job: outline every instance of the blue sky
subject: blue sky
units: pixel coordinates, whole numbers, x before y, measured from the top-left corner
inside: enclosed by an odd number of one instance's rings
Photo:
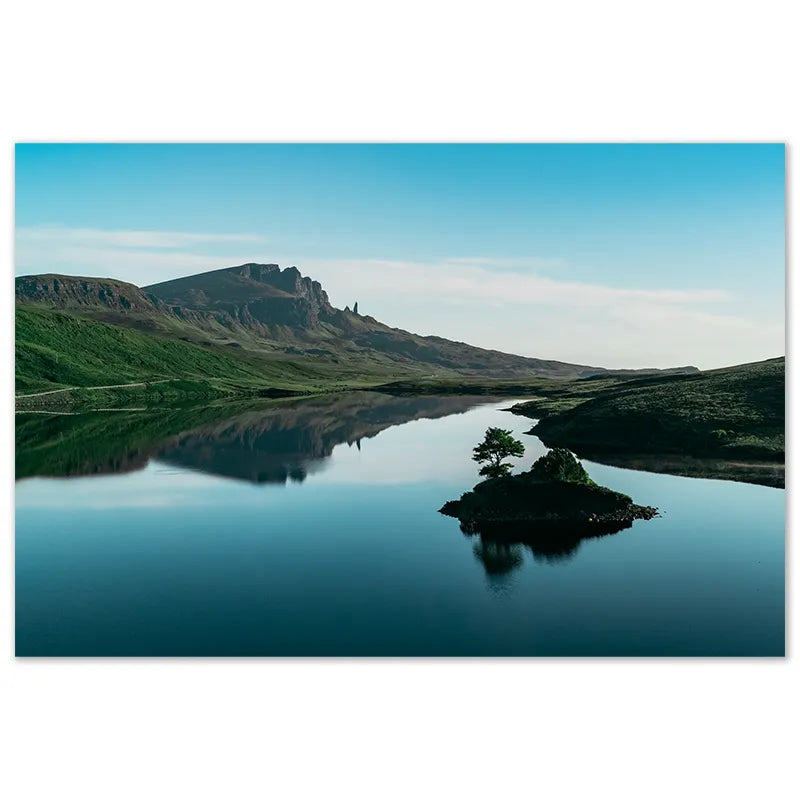
[[[784,354],[784,147],[774,145],[30,145],[16,147],[16,274],[51,272],[115,277],[141,285],[249,260],[294,265],[323,283],[336,306],[359,302],[360,310],[393,325],[526,355],[617,367],[662,366],[691,363],[710,368]]]

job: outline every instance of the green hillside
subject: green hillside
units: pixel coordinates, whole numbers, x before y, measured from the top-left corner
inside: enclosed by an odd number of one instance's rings
[[[695,374],[640,379],[610,385],[606,382],[579,381],[559,387],[554,395],[517,406],[517,412],[540,420],[533,431],[546,443],[568,447],[579,453],[690,454],[699,457],[762,459],[768,461],[782,461],[784,457],[785,423],[785,358],[780,358]]]
[[[558,383],[537,377],[514,381],[492,378],[481,380],[459,377],[446,370],[417,363],[387,362],[380,353],[344,352],[333,358],[328,350],[317,354],[272,352],[195,338],[180,338],[171,330],[140,330],[30,303],[18,303],[16,310],[15,372],[18,408],[141,406],[184,400],[239,395],[324,392],[341,389],[370,388],[385,385],[388,393],[408,393],[408,387],[414,387],[413,393],[529,393],[531,386],[547,386]],[[54,393],[30,399],[20,396],[45,392]],[[148,385],[121,386],[139,381]],[[53,392],[68,387],[70,392]]]
[[[53,311],[19,306],[16,311],[16,393],[23,394],[45,391],[66,387],[89,387],[178,378],[205,385],[209,393],[248,392],[271,388],[299,391],[315,391],[341,382],[354,385],[369,380],[369,375],[334,370],[330,365],[316,365],[286,358],[268,359],[233,348],[196,345],[151,333],[145,333]]]

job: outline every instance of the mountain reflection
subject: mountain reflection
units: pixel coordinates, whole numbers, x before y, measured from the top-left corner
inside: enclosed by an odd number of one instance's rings
[[[324,468],[335,447],[343,443],[361,448],[362,442],[391,427],[418,419],[433,419],[464,412],[488,399],[471,396],[438,396],[400,397],[373,392],[330,394],[322,397],[262,402],[256,406],[231,405],[186,409],[65,415],[18,414],[16,418],[16,478],[86,476],[136,471],[145,467],[151,459],[209,474],[261,484],[303,482],[308,476]]]

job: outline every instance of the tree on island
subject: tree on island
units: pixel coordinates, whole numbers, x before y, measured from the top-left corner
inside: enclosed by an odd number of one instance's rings
[[[503,463],[503,459],[510,457],[520,457],[524,454],[525,448],[522,442],[514,438],[511,431],[498,428],[488,428],[483,441],[473,449],[473,460],[479,463],[487,462],[479,471],[479,475],[489,478],[495,478],[508,475],[511,469],[511,464]]]
[[[531,476],[538,480],[545,481],[562,481],[585,484],[594,484],[583,466],[571,452],[564,448],[555,448],[550,450],[535,461],[530,470]]]
[[[358,314],[358,304],[357,300],[354,304],[353,311],[354,314]]]

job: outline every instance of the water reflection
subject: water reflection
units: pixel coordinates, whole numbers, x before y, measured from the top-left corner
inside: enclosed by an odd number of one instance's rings
[[[60,415],[19,414],[16,418],[16,477],[66,477],[131,472],[143,469],[151,459],[207,474],[262,484],[300,483],[324,467],[336,446],[345,443],[360,450],[362,441],[375,436],[387,428],[418,419],[434,419],[461,413],[486,402],[486,398],[455,396],[398,397],[372,392],[354,392],[319,397],[263,402],[256,406],[228,405],[154,411]]]
[[[536,561],[553,564],[566,562],[574,558],[584,540],[610,536],[632,527],[631,522],[617,522],[598,525],[593,530],[587,530],[587,526],[573,527],[562,524],[547,527],[523,524],[512,526],[505,524],[500,526],[484,525],[461,525],[461,531],[467,537],[478,537],[472,551],[482,564],[488,577],[496,581],[499,577],[508,575],[523,565],[526,549]]]
[[[455,520],[437,513],[443,503],[477,482],[471,450],[488,426],[508,427],[519,437],[529,422],[501,411],[515,401],[480,398],[403,398],[357,393],[247,406],[54,417],[19,415],[17,423],[17,476],[76,476],[75,480],[22,479],[16,485],[15,642],[17,656],[484,656],[782,655],[784,651],[784,492],[759,486],[682,478],[586,464],[593,480],[664,508],[662,518],[591,544],[583,534],[561,531],[557,540],[538,529],[506,535],[485,528],[463,537]],[[527,469],[544,448],[536,437],[526,438],[527,453],[514,470]],[[283,485],[302,478],[304,486]]]

